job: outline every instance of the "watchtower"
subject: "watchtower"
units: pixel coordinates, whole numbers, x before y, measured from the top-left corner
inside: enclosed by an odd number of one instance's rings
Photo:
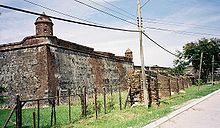
[[[125,57],[129,58],[129,59],[133,60],[133,56],[132,51],[128,48],[125,53]]]
[[[53,36],[53,24],[51,19],[46,15],[45,14],[44,12],[40,17],[37,18],[35,23],[36,29],[36,36]]]

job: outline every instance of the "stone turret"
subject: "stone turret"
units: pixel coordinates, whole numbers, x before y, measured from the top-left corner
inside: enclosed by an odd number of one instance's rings
[[[52,21],[49,17],[44,14],[46,13],[44,13],[39,17],[37,18],[35,23],[36,29],[36,36],[53,36],[53,25]]]
[[[133,56],[132,51],[128,48],[125,53],[125,57],[129,58],[129,59],[133,60]]]

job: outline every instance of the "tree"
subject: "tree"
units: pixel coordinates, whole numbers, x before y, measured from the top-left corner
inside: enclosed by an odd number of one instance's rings
[[[177,76],[184,75],[186,65],[190,64],[187,62],[189,61],[185,61],[183,58],[183,54],[179,51],[177,51],[176,54],[178,58],[173,61],[174,65],[174,67],[169,69],[167,72],[168,72],[168,74],[176,75]]]
[[[174,71],[171,71],[175,74],[173,75],[181,76],[179,75],[184,75],[185,67],[185,66],[189,64],[188,62],[183,59],[183,54],[179,51],[178,50],[176,54],[178,58],[174,60],[173,64],[174,62],[174,68],[171,69]]]
[[[183,51],[181,54],[181,59],[183,59],[185,63],[192,64],[192,65],[197,71],[199,70],[200,58],[201,53],[203,52],[202,70],[201,73],[201,79],[205,81],[207,80],[208,76],[212,69],[212,57],[214,54],[215,62],[220,62],[220,39],[214,38],[210,39],[202,38],[196,42],[192,42],[188,43],[183,46]],[[214,63],[214,69],[220,67],[220,63]],[[177,59],[178,64],[180,62],[182,61],[179,59]]]

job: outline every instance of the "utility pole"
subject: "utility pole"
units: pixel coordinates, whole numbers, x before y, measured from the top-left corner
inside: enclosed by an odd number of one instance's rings
[[[214,56],[213,54],[212,61],[212,85],[214,85],[214,81],[213,78],[214,80],[213,74],[214,76]]]
[[[198,86],[198,91],[200,87],[200,80],[201,76],[202,64],[203,52],[201,52],[200,60],[199,73]]]
[[[137,11],[138,9],[138,29],[139,33],[140,47],[140,51],[141,67],[142,75],[143,85],[144,101],[144,105],[145,105],[149,104],[147,103],[148,97],[147,93],[146,80],[145,71],[144,56],[143,50],[142,39],[142,25],[141,10],[141,4],[140,0],[138,0]]]

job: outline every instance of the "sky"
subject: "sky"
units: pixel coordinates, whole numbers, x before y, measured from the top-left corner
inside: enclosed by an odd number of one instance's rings
[[[141,12],[143,20],[143,26],[145,33],[158,43],[170,51],[174,53],[178,50],[182,50],[183,45],[189,42],[194,42],[202,38],[211,38],[213,37],[220,38],[220,0],[150,0],[146,5],[141,8]],[[56,20],[52,19],[54,24],[54,36],[66,40],[76,43],[94,48],[95,51],[102,51],[114,53],[115,55],[124,56],[125,51],[129,48],[133,51],[134,61],[134,65],[140,65],[139,33],[135,33],[116,31],[79,25]],[[96,10],[87,7],[78,3],[73,0],[66,0],[61,2],[60,0],[28,0],[30,1],[69,15],[73,16],[97,23],[106,26],[137,30],[137,26],[123,21],[102,13]],[[34,22],[38,16],[27,14],[6,9],[0,7],[0,44],[4,44],[21,41],[24,37],[28,36],[35,35],[35,29]],[[102,5],[101,7],[90,0],[79,0],[81,1],[131,22],[136,24],[137,7],[137,0],[105,0],[107,3],[102,0],[91,0]],[[151,66],[155,65],[167,67],[172,67],[175,56],[171,55],[154,44],[143,35],[144,60],[146,66]],[[80,21],[71,17],[65,16],[37,6],[29,3],[24,0],[1,0],[0,4],[11,6],[37,12],[41,13],[45,12],[46,14],[73,20]],[[172,30],[176,31],[163,31],[151,29],[147,29],[150,27]],[[114,5],[124,10],[123,11],[111,6]],[[141,0],[142,5],[148,0]],[[102,6],[104,6],[111,9],[110,11]],[[194,34],[196,33],[207,33],[205,34]],[[183,33],[187,31],[192,33]]]

